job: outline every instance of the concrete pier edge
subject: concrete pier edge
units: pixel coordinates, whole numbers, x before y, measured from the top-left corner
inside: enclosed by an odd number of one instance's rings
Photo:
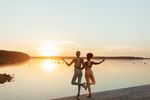
[[[88,98],[87,99],[86,94],[81,95],[80,98],[80,100],[145,100],[150,100],[150,84],[148,85],[144,85],[132,87],[120,89],[107,91],[93,93],[92,98]],[[51,99],[49,100],[79,100],[79,99],[76,99],[76,96],[71,96],[69,97],[65,97],[61,98]]]

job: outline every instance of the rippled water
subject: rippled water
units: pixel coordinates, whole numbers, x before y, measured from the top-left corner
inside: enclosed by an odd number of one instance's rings
[[[71,85],[71,79],[73,74],[73,70],[74,70],[73,66],[67,67],[61,60],[43,59],[31,59],[31,60],[27,62],[22,64],[12,65],[8,65],[0,67],[0,73],[2,73],[15,74],[15,78],[14,82],[9,82],[4,84],[0,84],[0,100],[45,100],[67,96],[76,95],[77,90],[76,86]],[[110,90],[115,89],[134,86],[148,84],[150,84],[150,61],[148,60],[106,60],[105,62],[100,65],[93,66],[93,70],[96,80],[96,85],[92,86],[92,90],[93,92]],[[82,89],[81,93],[84,94],[88,92],[83,89]],[[82,82],[84,82],[84,75],[83,78]],[[68,62],[71,60],[67,60]]]

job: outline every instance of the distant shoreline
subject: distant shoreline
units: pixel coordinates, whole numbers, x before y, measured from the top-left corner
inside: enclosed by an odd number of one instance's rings
[[[0,50],[0,64],[11,64],[20,62],[24,62],[30,59],[30,56],[27,54],[22,52],[16,51],[10,51],[4,50]]]
[[[94,59],[104,59],[102,58],[109,59],[113,59],[116,60],[114,59],[119,60],[137,60],[150,59],[150,58],[139,57],[129,56],[95,56]],[[76,57],[70,56],[49,56],[45,57],[41,56],[32,56],[29,58],[41,58],[46,59],[51,58],[52,59],[56,59],[60,58],[61,60],[61,58],[68,59],[72,59]],[[84,59],[86,59],[86,57],[81,57]]]

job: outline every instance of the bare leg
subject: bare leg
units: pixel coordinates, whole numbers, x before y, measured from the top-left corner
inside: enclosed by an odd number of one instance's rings
[[[88,97],[91,97],[91,88],[90,83],[86,83],[88,84],[88,89],[89,93]]]
[[[95,80],[94,76],[92,72],[87,72],[87,74],[85,74],[85,78],[87,82],[88,91],[89,93],[88,97],[91,98],[92,96],[91,90],[91,86],[89,85],[94,85],[96,83]],[[91,82],[90,83],[90,81],[91,81]]]
[[[91,89],[91,85],[94,85],[96,83],[95,80],[94,75],[92,73],[89,77],[88,75],[89,80],[88,78],[88,85],[89,83],[88,88],[89,93],[88,98],[91,98],[92,96]],[[91,83],[90,81],[91,79]]]
[[[90,96],[91,94],[91,90],[90,83],[90,79],[89,75],[85,75],[86,83],[87,81],[87,86],[89,94]]]
[[[95,78],[93,74],[91,74],[90,77],[91,82],[90,85],[94,85],[96,83]]]

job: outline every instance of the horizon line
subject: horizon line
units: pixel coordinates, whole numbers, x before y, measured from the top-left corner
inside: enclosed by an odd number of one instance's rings
[[[93,58],[100,59],[104,58],[109,59],[150,59],[150,58],[146,57],[134,56],[96,56]],[[74,58],[77,56],[29,56],[32,58]],[[87,58],[85,56],[81,56],[81,58]]]

